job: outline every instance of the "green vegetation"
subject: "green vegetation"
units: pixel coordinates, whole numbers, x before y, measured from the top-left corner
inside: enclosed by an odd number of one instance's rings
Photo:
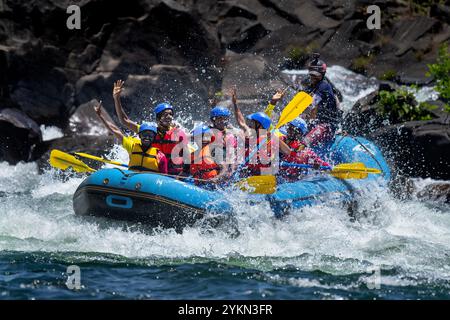
[[[439,51],[438,58],[435,64],[427,64],[429,70],[426,75],[429,76],[433,76],[436,82],[436,90],[440,96],[446,103],[444,107],[445,111],[450,113],[450,58],[450,54],[448,48],[448,44],[445,42],[440,46]]]
[[[418,86],[411,86],[408,88],[404,86],[394,92],[384,91],[380,91],[379,96],[379,104],[378,111],[389,118],[392,123],[397,123],[406,121],[425,120],[429,120],[433,118],[431,111],[437,108],[437,106],[424,102],[418,104],[414,97],[414,91],[418,90]],[[450,55],[447,43],[443,43],[440,47],[437,61],[433,64],[428,64],[429,71],[427,72],[427,76],[431,76],[435,79],[436,83],[435,89],[439,94],[445,103],[444,110],[450,113]],[[380,79],[386,79],[394,77],[395,73],[388,70]]]
[[[397,72],[394,70],[390,69],[383,73],[380,78],[382,80],[386,80],[393,81],[397,79]]]
[[[430,111],[436,107],[425,103],[418,104],[415,99],[412,91],[405,87],[402,87],[394,92],[384,91],[380,91],[379,94],[380,99],[378,111],[382,114],[387,116],[392,123],[398,123],[407,121],[426,120],[430,120],[434,118]],[[413,89],[417,90],[417,88],[412,87],[409,89]]]
[[[430,9],[433,4],[445,4],[445,0],[420,0],[422,1],[414,0],[409,0],[408,3],[410,14],[418,15],[422,15],[429,16],[430,14]]]
[[[309,59],[311,55],[318,47],[316,43],[312,42],[305,47],[291,47],[287,53],[287,57],[289,61],[290,66],[293,68],[299,68],[303,67],[304,63]]]
[[[354,59],[350,67],[353,71],[364,74],[367,74],[368,68],[370,64],[371,64],[373,60],[373,56],[371,55],[367,55],[369,56],[361,56]]]

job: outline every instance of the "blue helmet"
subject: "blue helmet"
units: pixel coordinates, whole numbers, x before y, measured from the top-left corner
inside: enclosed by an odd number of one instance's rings
[[[297,118],[295,119],[288,124],[291,125],[299,129],[300,129],[304,136],[308,131],[308,127],[305,121],[306,120],[304,120],[300,118]]]
[[[221,106],[217,106],[213,108],[210,113],[210,118],[223,116],[224,117],[229,117],[231,116],[231,112],[225,107]]]
[[[191,135],[194,137],[200,135],[205,135],[203,134],[211,133],[211,130],[209,126],[205,125],[200,125],[196,127],[191,131]]]
[[[265,130],[269,129],[271,124],[271,121],[268,115],[267,115],[263,112],[257,112],[247,116],[247,119],[253,120],[258,122]]]
[[[286,135],[287,135],[287,133],[286,126],[283,126],[279,128],[278,131],[283,134]]]
[[[154,131],[152,132],[157,133],[157,126],[155,124],[151,123],[144,123],[139,126],[139,134],[145,131]]]
[[[154,108],[154,112],[156,116],[160,113],[164,111],[165,110],[172,110],[173,113],[173,108],[170,104],[166,103],[160,103]]]

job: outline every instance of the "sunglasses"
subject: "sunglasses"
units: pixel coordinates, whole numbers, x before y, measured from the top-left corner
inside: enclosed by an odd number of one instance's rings
[[[173,117],[173,112],[171,111],[164,111],[164,112],[160,114],[160,118],[166,118],[170,116],[171,117]]]
[[[154,138],[156,134],[154,132],[150,131],[148,132],[144,132],[140,134],[139,133],[140,138],[154,139],[152,138]]]

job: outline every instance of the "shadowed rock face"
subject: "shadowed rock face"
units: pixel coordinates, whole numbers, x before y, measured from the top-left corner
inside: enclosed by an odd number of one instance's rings
[[[279,72],[278,66],[302,66],[311,51],[318,51],[329,65],[338,64],[377,77],[394,70],[399,81],[425,83],[429,81],[425,76],[426,64],[435,61],[438,45],[450,37],[448,5],[439,4],[431,7],[428,15],[418,12],[411,12],[411,8],[396,1],[373,1],[382,8],[382,30],[368,30],[366,26],[368,1],[244,0],[240,1],[180,0],[138,0],[125,3],[107,0],[80,0],[75,3],[81,7],[81,30],[66,29],[67,8],[73,1],[39,0],[3,0],[0,9],[0,110],[7,108],[19,110],[38,125],[55,125],[68,132],[69,120],[78,107],[94,99],[102,99],[105,107],[113,116],[112,85],[115,80],[122,79],[126,81],[123,97],[124,108],[132,118],[138,120],[150,118],[153,106],[159,101],[169,101],[175,106],[199,116],[208,112],[208,96],[217,91],[223,91],[233,84],[237,84],[242,98],[257,104],[267,101],[274,89],[283,85],[283,79]],[[12,162],[28,159],[30,145],[24,143],[23,149],[28,151],[0,155],[0,160],[8,158]],[[7,131],[12,138],[17,134],[13,124]],[[294,60],[288,58],[293,49],[297,54]]]
[[[419,191],[416,195],[419,199],[432,201],[436,201],[444,203],[450,204],[450,183],[432,183],[434,184],[427,185],[424,189]]]
[[[17,162],[17,159],[28,161],[32,161],[36,159],[33,155],[34,148],[42,142],[41,132],[36,122],[31,119],[24,113],[19,110],[6,108],[8,109],[0,110],[0,159],[13,164]]]
[[[443,102],[439,100],[428,102],[439,107],[431,112],[434,119],[423,121],[413,121],[401,122],[391,116],[383,116],[377,112],[378,104],[378,90],[359,100],[345,118],[343,126],[348,133],[355,135],[363,135],[375,141],[400,174],[415,177],[431,177],[437,179],[450,180],[450,114],[443,111]],[[379,88],[385,90],[393,90],[396,86],[383,81]],[[410,101],[413,106],[417,101]]]

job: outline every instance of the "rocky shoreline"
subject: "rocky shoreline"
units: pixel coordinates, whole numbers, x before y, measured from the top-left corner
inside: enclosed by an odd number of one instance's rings
[[[72,1],[40,0],[3,0],[0,11],[0,162],[36,161],[53,146],[74,146],[73,141],[85,141],[90,147],[97,138],[87,135],[88,127],[81,125],[71,129],[74,118],[80,123],[89,118],[80,108],[96,98],[101,99],[112,116],[112,82],[118,79],[126,80],[124,104],[132,117],[150,116],[144,110],[157,101],[168,100],[200,118],[208,111],[208,100],[214,92],[222,91],[234,84],[238,85],[240,97],[255,106],[267,100],[272,91],[285,83],[286,79],[280,71],[284,68],[301,68],[312,51],[319,51],[330,66],[336,64],[379,79],[389,79],[398,84],[431,84],[432,79],[426,76],[427,64],[435,62],[439,46],[450,38],[450,8],[448,2],[427,7],[400,1],[370,1],[382,9],[381,30],[369,30],[366,26],[368,1],[358,1],[245,0],[239,1],[145,0],[129,1],[126,6],[107,0],[77,0],[82,12],[81,30],[66,29],[67,7]],[[378,117],[373,113],[377,92],[356,104],[345,120],[344,129],[352,134],[363,134],[376,141],[386,152],[399,172],[408,176],[450,179],[450,127],[448,114],[437,110],[432,120],[384,124],[368,127],[362,125],[369,116],[375,123]],[[51,142],[43,142],[39,128],[41,124],[59,126],[66,136]],[[110,141],[107,136],[99,136],[98,142]]]

